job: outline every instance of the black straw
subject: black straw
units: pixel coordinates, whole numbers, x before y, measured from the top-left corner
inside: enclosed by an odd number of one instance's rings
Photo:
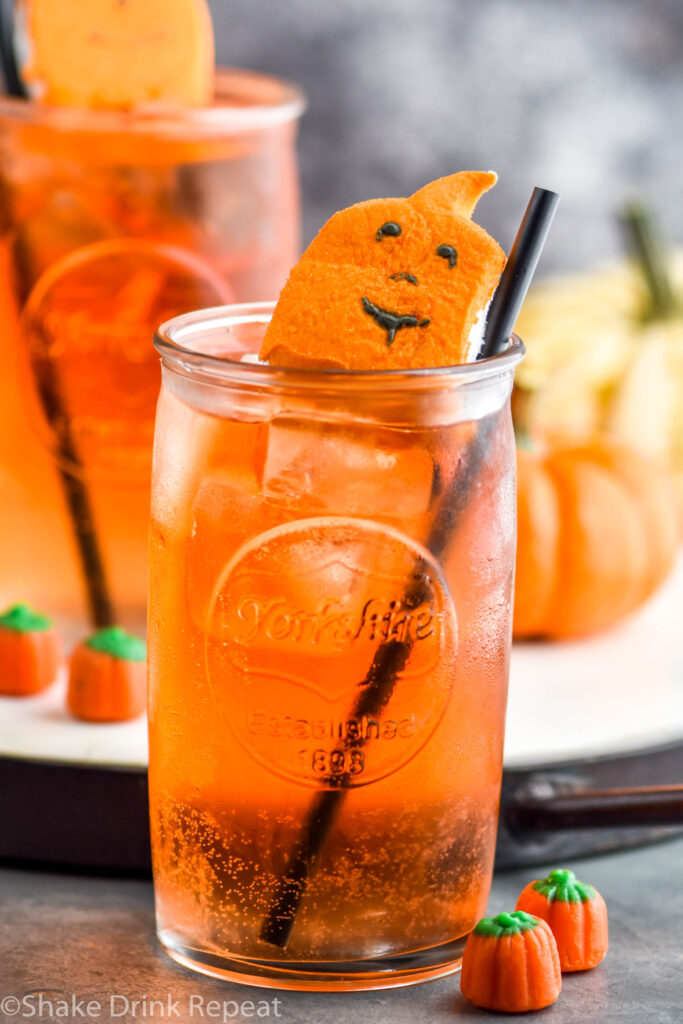
[[[84,469],[73,433],[71,419],[60,382],[58,371],[50,356],[50,341],[45,336],[45,325],[40,319],[33,323],[24,311],[21,322],[21,328],[27,345],[29,332],[36,332],[38,357],[32,360],[34,379],[39,400],[46,418],[54,432],[57,443],[56,466],[67,506],[82,572],[82,577],[90,621],[93,627],[100,628],[113,625],[116,619],[96,525],[94,511]],[[23,307],[30,293],[32,278],[27,248],[23,237],[20,232],[12,249],[17,276],[17,301]]]
[[[334,789],[320,790],[314,795],[303,823],[299,840],[291,850],[260,930],[260,940],[281,948],[286,947],[310,876],[328,840],[349,791],[349,777],[342,775]],[[537,188],[533,193],[493,299],[485,333],[486,354],[490,356],[506,346],[542,250],[559,196],[555,192]],[[492,423],[483,420],[470,442],[461,452],[457,469],[437,500],[437,505],[426,547],[438,561],[444,557],[489,451]],[[407,640],[394,639],[378,647],[350,716],[376,715],[389,703],[399,674],[404,669],[413,645]],[[423,598],[423,567],[417,559],[414,569],[406,584],[402,602],[407,608],[417,607]],[[362,740],[345,740],[345,748],[362,746]]]
[[[59,385],[58,374],[49,356],[43,356],[34,367],[36,386],[46,418],[55,432],[57,441],[57,468],[69,514],[79,560],[90,622],[93,627],[102,628],[116,624],[116,618],[101,550],[90,493],[87,484],[82,475],[85,471],[77,449],[71,426],[71,419]]]
[[[506,348],[534,273],[553,219],[559,196],[556,192],[537,187],[533,191],[490,306],[485,327],[484,340],[478,359],[496,355]]]
[[[17,63],[14,45],[14,0],[0,0],[0,66],[5,83],[6,94],[19,98],[27,99],[27,92],[20,75]]]
[[[313,798],[302,826],[300,840],[296,843],[287,859],[287,867],[279,878],[275,893],[261,927],[260,939],[283,949],[287,944],[306,885],[349,792],[350,776],[344,774],[335,780],[335,789],[318,791]],[[453,535],[458,521],[465,510],[470,490],[474,485],[489,449],[491,423],[483,423],[462,454],[452,480],[444,487],[437,474],[437,508],[426,546],[437,560],[442,558]],[[412,651],[413,640],[393,638],[378,647],[368,670],[358,689],[359,693],[348,718],[359,720],[364,716],[375,717],[386,707],[394,691],[399,673],[404,670]],[[424,581],[425,567],[421,559],[417,559],[406,584],[400,605],[410,611],[418,607],[427,597]],[[363,740],[357,738],[344,740],[344,751],[361,748]]]

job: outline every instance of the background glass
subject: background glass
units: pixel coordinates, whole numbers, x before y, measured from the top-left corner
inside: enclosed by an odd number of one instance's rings
[[[20,598],[77,623],[113,619],[130,627],[144,627],[146,588],[146,544],[153,417],[159,385],[159,365],[149,339],[161,319],[209,303],[276,296],[299,249],[299,202],[295,150],[296,122],[303,105],[301,93],[284,82],[246,71],[219,71],[213,107],[199,110],[123,113],[52,108],[0,97],[0,315],[3,333],[3,372],[0,387],[0,607]]]

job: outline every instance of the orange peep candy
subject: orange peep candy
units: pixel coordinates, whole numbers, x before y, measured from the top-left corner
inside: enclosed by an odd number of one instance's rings
[[[212,25],[207,0],[37,0],[25,0],[31,57],[23,72],[24,79],[35,87],[38,98],[49,104],[87,108],[128,109],[153,102],[186,106],[206,105],[211,101],[213,90],[214,44]]]
[[[274,365],[304,368],[395,369],[455,365],[475,358],[469,332],[482,317],[503,269],[505,255],[494,239],[470,218],[477,201],[497,180],[495,173],[466,171],[434,181],[408,198],[368,200],[336,213],[324,226],[293,269],[279,299],[261,349],[260,357]]]

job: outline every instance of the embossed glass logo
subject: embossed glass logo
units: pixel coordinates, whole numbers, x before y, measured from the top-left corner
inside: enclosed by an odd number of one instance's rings
[[[38,279],[25,305],[21,321],[24,363],[22,377],[29,413],[43,439],[63,467],[76,474],[108,480],[112,471],[148,480],[155,408],[159,390],[159,361],[150,340],[157,324],[181,312],[230,300],[230,292],[218,274],[198,256],[179,247],[137,238],[109,238],[77,248],[49,267]]]
[[[265,532],[241,547],[223,570],[212,595],[206,648],[207,666],[212,690],[221,713],[240,743],[264,765],[282,777],[319,787],[359,786],[378,780],[401,768],[420,751],[438,725],[448,702],[454,670],[457,639],[455,611],[440,568],[425,549],[398,531],[363,519],[323,517],[290,523]]]

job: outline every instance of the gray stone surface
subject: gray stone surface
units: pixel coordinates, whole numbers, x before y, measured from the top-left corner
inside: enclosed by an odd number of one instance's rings
[[[256,1019],[258,1008],[287,1024],[445,1024],[449,1021],[481,1021],[494,1018],[469,1006],[460,998],[457,977],[416,987],[379,993],[329,994],[275,993],[218,982],[184,970],[165,958],[153,935],[152,886],[146,881],[96,878],[7,869],[0,870],[0,1024],[25,1020],[95,1020],[107,1022],[173,1019],[187,1022],[214,1019],[207,1016],[210,999],[226,1003],[228,1020]],[[605,896],[610,910],[611,948],[605,963],[589,973],[565,977],[563,993],[552,1010],[515,1019],[572,1024],[681,1024],[683,1015],[683,840],[575,864],[581,878],[594,883]],[[522,885],[541,871],[497,875],[488,907],[492,913],[511,908]],[[17,1012],[12,1000],[40,992],[53,1003],[52,1011],[45,1002],[39,1017],[37,995]],[[60,1000],[75,996],[84,1012],[70,1008],[67,1017],[59,1016]],[[103,1011],[87,1016],[87,1000],[99,1001]],[[157,1000],[168,1010],[169,999],[178,1012],[162,1017]],[[254,1008],[242,1014],[238,1003],[251,999]],[[204,1018],[198,1013],[199,1000],[203,1000]]]
[[[501,184],[481,203],[480,220],[508,248],[533,184],[560,190],[563,199],[540,271],[585,266],[619,251],[620,241],[613,217],[615,204],[634,191],[649,194],[673,234],[683,240],[683,196],[681,112],[683,104],[683,2],[673,0],[398,0],[211,0],[220,61],[277,73],[302,83],[311,101],[302,125],[300,153],[304,191],[304,233],[307,240],[336,208],[376,195],[406,195],[430,179],[467,167],[498,170]]]

